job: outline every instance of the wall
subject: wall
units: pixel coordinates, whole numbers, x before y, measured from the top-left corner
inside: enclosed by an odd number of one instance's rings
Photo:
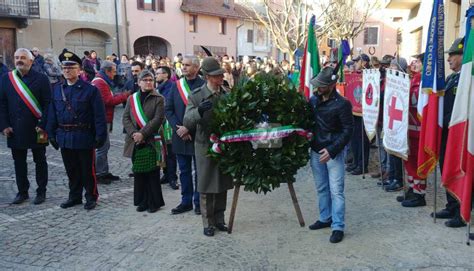
[[[256,31],[255,33],[254,23],[249,21],[241,21],[237,24],[242,26],[238,28],[237,56],[243,56],[245,55],[259,57],[272,56],[272,47],[270,37],[268,37],[268,46],[267,50],[260,50],[258,51],[254,49],[255,37]],[[247,30],[253,30],[254,36],[253,42],[247,42]]]

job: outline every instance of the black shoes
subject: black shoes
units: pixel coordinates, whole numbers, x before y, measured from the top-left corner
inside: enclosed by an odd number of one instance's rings
[[[413,193],[413,197],[412,195],[411,198],[406,197],[408,198],[406,200],[402,201],[401,205],[404,207],[415,207],[426,206],[425,196],[420,194]]]
[[[357,168],[357,166],[353,164],[351,164],[347,166],[346,169],[347,172],[351,172]]]
[[[38,193],[34,200],[33,203],[33,204],[38,205],[44,202],[46,197],[45,198],[45,194],[43,193],[39,194]]]
[[[397,202],[401,202],[400,203],[406,200],[410,200],[414,198],[414,193],[412,188],[409,188],[409,189],[406,193],[405,195],[401,195],[396,197]]]
[[[452,219],[449,219],[449,220],[445,222],[445,226],[452,228],[458,228],[466,226],[466,224],[464,223],[459,215],[455,215]]]
[[[383,180],[382,182],[380,181],[377,182],[377,185],[380,186],[386,187],[390,185],[392,182],[393,181],[386,179],[388,180]]]
[[[445,219],[449,219],[454,218],[455,215],[453,211],[447,209],[443,209],[437,212],[436,213],[436,218]],[[433,213],[431,213],[431,217],[433,217]]]
[[[136,209],[137,212],[143,212],[147,210],[147,207],[143,206],[138,206]]]
[[[146,211],[149,213],[154,213],[158,211],[160,209],[158,208],[150,208]]]
[[[167,178],[164,176],[162,176],[160,180],[161,185],[162,184],[165,184],[169,182]]]
[[[106,179],[108,179],[112,181],[115,181],[120,180],[120,177],[112,174],[110,173],[105,174],[107,175],[101,176],[104,177]]]
[[[84,209],[89,210],[90,210],[94,209],[97,205],[96,201],[89,201],[84,204]]]
[[[170,182],[169,183],[170,187],[174,190],[178,190],[179,188],[178,184],[177,186],[177,181],[172,181]]]
[[[11,204],[20,204],[24,202],[29,199],[29,195],[27,194],[22,194],[18,193],[14,199]]]
[[[389,185],[385,187],[385,191],[388,192],[394,192],[399,191],[403,189],[403,184],[401,182],[394,180]]]
[[[97,181],[98,183],[107,185],[111,184],[112,180],[111,182],[111,179],[104,178],[106,177],[104,176],[97,176],[96,179],[97,177]]]
[[[78,205],[82,204],[82,200],[74,200],[68,199],[68,200],[60,204],[60,207],[64,209],[72,207],[76,205]]]
[[[191,205],[183,205],[181,204],[179,205],[175,208],[171,210],[171,213],[174,214],[179,214],[193,210],[193,206]]]
[[[206,236],[210,237],[214,236],[215,232],[215,229],[212,227],[206,227],[208,228],[204,228],[203,233]]]
[[[332,222],[332,220],[330,220],[327,222],[322,222],[318,220],[313,224],[309,226],[310,231],[311,230],[316,230],[325,228],[329,228],[331,226]]]
[[[225,223],[218,223],[217,222],[216,227],[219,231],[227,232],[228,230],[227,225],[226,227]]]
[[[331,237],[330,238],[330,242],[333,243],[338,243],[342,241],[344,236],[344,232],[339,230],[334,230],[332,233]]]
[[[352,171],[350,173],[353,175],[361,175],[365,173],[368,173],[368,169],[366,169],[365,168],[364,173],[361,168],[358,167],[356,168]]]
[[[194,211],[196,215],[201,215],[201,212],[200,207],[195,207]]]

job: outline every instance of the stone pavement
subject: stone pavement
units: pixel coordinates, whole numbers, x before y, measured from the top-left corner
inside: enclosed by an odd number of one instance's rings
[[[396,195],[383,192],[375,183],[375,179],[349,176],[346,180],[346,236],[341,244],[329,244],[330,230],[310,231],[299,226],[286,185],[265,196],[241,191],[233,234],[218,233],[212,238],[203,236],[201,219],[192,212],[180,215],[170,215],[170,210],[179,203],[180,193],[164,185],[163,190],[166,206],[155,214],[137,213],[132,203],[133,180],[127,177],[131,167],[130,162],[121,156],[123,141],[120,118],[123,109],[119,107],[116,111],[115,129],[109,158],[112,172],[121,176],[122,180],[108,185],[99,185],[100,201],[97,209],[87,212],[80,206],[65,210],[57,207],[67,196],[67,180],[59,153],[50,147],[47,151],[50,175],[46,202],[38,207],[28,202],[18,206],[9,206],[17,191],[14,179],[13,163],[4,137],[0,137],[0,270],[176,270],[399,270],[474,270],[474,248],[465,245],[465,229],[447,229],[439,219],[435,225],[429,215],[432,210],[432,190],[428,190],[428,207],[410,209],[402,208],[394,199]],[[306,167],[299,171],[295,188],[307,226],[317,218],[316,196],[310,168]],[[34,167],[30,166],[30,196],[34,198]],[[438,206],[442,207],[444,203],[444,191],[440,191]],[[228,192],[228,215],[232,198],[232,191]],[[29,156],[30,165],[34,164]]]

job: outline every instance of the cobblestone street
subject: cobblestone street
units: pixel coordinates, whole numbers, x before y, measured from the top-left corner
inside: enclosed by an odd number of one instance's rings
[[[179,203],[180,193],[163,184],[163,193],[166,205],[155,214],[137,213],[133,204],[133,180],[127,176],[131,170],[131,161],[122,157],[123,140],[121,117],[123,108],[116,108],[115,128],[111,140],[109,159],[112,173],[120,176],[121,180],[108,185],[99,185],[100,200],[97,208],[89,212],[78,206],[65,210],[58,206],[66,198],[68,191],[66,175],[59,152],[48,146],[47,152],[50,175],[46,202],[38,207],[30,203],[35,194],[34,164],[29,154],[30,201],[18,206],[9,205],[17,190],[14,178],[13,162],[4,137],[0,137],[0,270],[176,270],[374,270],[474,270],[474,246],[465,246],[465,228],[453,229],[445,228],[443,219],[434,224],[429,215],[433,208],[432,185],[428,188],[427,207],[410,209],[402,208],[395,200],[396,194],[383,192],[374,179],[350,176],[346,177],[346,236],[341,244],[329,244],[330,229],[311,231],[306,227],[317,219],[316,197],[311,171],[308,166],[299,171],[295,188],[306,223],[304,228],[299,226],[286,185],[267,195],[259,195],[249,192],[241,192],[233,234],[218,233],[212,238],[202,235],[202,220],[191,211],[182,215],[171,215],[170,211]],[[439,189],[438,209],[444,205],[444,190]],[[228,192],[227,218],[230,211],[233,191]]]

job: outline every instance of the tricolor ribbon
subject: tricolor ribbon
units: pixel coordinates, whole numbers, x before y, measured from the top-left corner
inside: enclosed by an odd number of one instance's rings
[[[213,143],[211,150],[216,153],[221,154],[222,150],[221,145],[225,143],[253,141],[266,140],[284,138],[289,136],[294,133],[307,138],[309,141],[312,137],[314,135],[310,132],[300,128],[297,128],[291,125],[278,127],[270,128],[263,128],[248,130],[238,130],[225,133],[219,138],[216,134],[211,134],[210,139],[211,143]]]

